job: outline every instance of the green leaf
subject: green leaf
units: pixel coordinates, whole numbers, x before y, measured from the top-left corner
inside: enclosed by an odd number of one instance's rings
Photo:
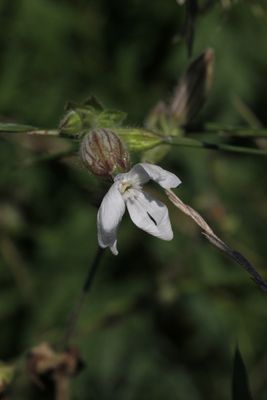
[[[121,126],[127,115],[127,114],[121,111],[117,110],[110,110],[108,109],[104,110],[101,104],[95,97],[91,96],[85,103],[81,104],[70,102],[68,102],[65,108],[66,111],[61,120],[59,126],[60,131],[63,136],[65,135],[69,137],[80,137],[87,130],[97,128],[111,128]]]
[[[240,352],[237,346],[235,353],[234,360],[233,374],[232,381],[232,400],[253,400],[253,398],[250,391],[248,377],[246,368]]]
[[[97,119],[97,123],[98,127],[106,128],[110,128],[118,126],[121,126],[123,122],[126,118],[127,114],[121,111],[117,110],[112,110],[106,109],[108,110],[104,110],[98,115]]]
[[[0,132],[8,132],[12,133],[13,132],[15,133],[20,132],[24,132],[36,130],[38,128],[28,125],[19,124],[11,123],[0,123]]]
[[[93,95],[89,97],[89,98],[82,104],[86,106],[90,106],[92,107],[96,110],[100,112],[100,111],[104,110],[104,108],[100,101],[94,96]]]

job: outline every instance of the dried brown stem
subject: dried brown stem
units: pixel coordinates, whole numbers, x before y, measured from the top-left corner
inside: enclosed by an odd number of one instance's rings
[[[252,279],[259,287],[259,288],[265,292],[267,292],[267,284],[261,276],[249,261],[240,253],[234,250],[222,241],[213,231],[206,221],[202,218],[200,214],[191,207],[182,202],[182,200],[176,196],[172,190],[166,189],[165,191],[171,202],[184,213],[194,220],[197,225],[202,229],[202,233],[211,244],[218,248],[226,254],[245,269],[249,274]]]
[[[70,398],[70,377],[65,375],[65,374],[60,373],[55,376],[55,400],[69,400]]]

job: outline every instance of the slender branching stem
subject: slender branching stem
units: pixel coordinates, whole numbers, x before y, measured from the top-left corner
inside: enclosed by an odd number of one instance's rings
[[[78,299],[71,312],[68,318],[63,342],[64,348],[68,348],[70,342],[74,335],[77,324],[81,311],[83,305],[86,297],[91,289],[94,278],[105,250],[99,247],[94,258],[90,267],[82,288]]]
[[[213,150],[218,151],[236,153],[252,155],[265,156],[267,155],[267,151],[264,149],[245,147],[233,145],[222,143],[216,143],[189,138],[171,138],[168,143],[170,145],[180,147],[184,147]]]

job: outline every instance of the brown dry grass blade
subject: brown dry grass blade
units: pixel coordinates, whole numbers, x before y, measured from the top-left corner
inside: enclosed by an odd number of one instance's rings
[[[213,231],[204,219],[200,215],[200,214],[191,207],[182,202],[181,199],[176,196],[172,190],[166,188],[165,192],[172,203],[184,213],[194,220],[198,226],[202,229],[202,233],[206,238],[212,244],[226,254],[245,269],[249,274],[252,279],[259,287],[259,288],[265,292],[267,292],[267,284],[253,266],[243,255],[236,251],[231,248],[220,239]]]

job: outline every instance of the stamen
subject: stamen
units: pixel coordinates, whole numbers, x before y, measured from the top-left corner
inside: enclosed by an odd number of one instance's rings
[[[130,182],[121,182],[120,186],[120,190],[121,194],[123,194],[129,189],[133,186],[132,185]]]

